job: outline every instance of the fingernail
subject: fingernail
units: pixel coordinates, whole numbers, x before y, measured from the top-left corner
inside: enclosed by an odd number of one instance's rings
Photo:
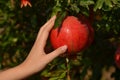
[[[67,49],[67,45],[65,45],[61,47],[61,49],[64,53]]]
[[[53,18],[54,20],[56,17],[56,15],[54,15]]]

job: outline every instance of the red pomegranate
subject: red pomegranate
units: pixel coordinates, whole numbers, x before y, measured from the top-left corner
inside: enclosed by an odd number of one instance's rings
[[[94,19],[89,19],[85,16],[81,14],[78,16],[80,20],[82,23],[87,25],[89,32],[89,36],[85,49],[90,46],[94,39],[94,30],[92,26],[93,20]],[[93,17],[93,16],[92,15],[92,17]],[[91,21],[90,22],[90,20],[91,20]]]
[[[116,65],[120,70],[120,46],[119,46],[116,51],[115,54],[115,61]]]
[[[55,49],[61,46],[66,45],[68,46],[67,55],[70,55],[75,54],[81,51],[85,47],[88,42],[89,35],[89,31],[87,25],[81,22],[77,17],[71,16],[67,16],[63,21],[61,25],[61,27],[59,31],[59,27],[55,28],[54,30],[54,27],[51,31],[50,36],[50,40],[53,47]]]

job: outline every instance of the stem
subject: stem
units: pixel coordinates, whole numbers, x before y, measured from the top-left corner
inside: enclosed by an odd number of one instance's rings
[[[67,56],[66,58],[66,62],[67,74],[67,80],[71,80],[70,76],[69,65],[69,60]]]

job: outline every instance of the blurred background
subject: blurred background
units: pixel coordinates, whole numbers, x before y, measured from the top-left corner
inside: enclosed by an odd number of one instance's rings
[[[119,61],[116,61],[115,55],[117,54],[120,55],[120,51],[117,51],[120,43],[120,1],[118,0],[27,0],[31,3],[32,7],[31,8],[28,4],[26,7],[21,7],[21,1],[23,0],[0,0],[0,68],[1,70],[10,68],[15,66],[23,62],[26,57],[31,49],[36,38],[38,32],[40,28],[51,16],[59,11],[63,11],[66,10],[72,15],[81,14],[81,13],[88,17],[89,15],[90,8],[88,7],[92,5],[93,13],[94,13],[93,18],[94,20],[92,25],[95,31],[93,43],[86,49],[78,54],[75,59],[70,59],[69,62],[68,66],[66,68],[66,59],[63,57],[59,57],[54,60],[49,64],[48,64],[44,70],[36,74],[31,76],[24,80],[120,80],[120,57],[118,57]],[[51,50],[50,44],[48,39],[48,43],[46,46],[47,51]],[[69,70],[69,75],[67,74],[67,70]]]

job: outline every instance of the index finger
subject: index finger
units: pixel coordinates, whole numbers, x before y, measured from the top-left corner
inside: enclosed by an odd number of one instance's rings
[[[43,32],[46,31],[50,31],[54,24],[53,22],[55,21],[56,17],[57,16],[54,16],[44,24],[40,29],[38,34],[37,39],[40,37],[41,37],[42,34],[43,36]]]
[[[56,19],[56,15],[54,16],[49,20],[48,19],[47,23],[43,25],[43,29],[47,30],[51,30],[52,26],[53,27],[55,19]]]
[[[54,25],[54,24],[56,17],[57,16],[54,16],[44,25],[43,26],[39,36],[38,37],[38,41],[41,43],[39,43],[43,49],[44,49],[44,48],[46,44],[47,39],[50,31]]]

